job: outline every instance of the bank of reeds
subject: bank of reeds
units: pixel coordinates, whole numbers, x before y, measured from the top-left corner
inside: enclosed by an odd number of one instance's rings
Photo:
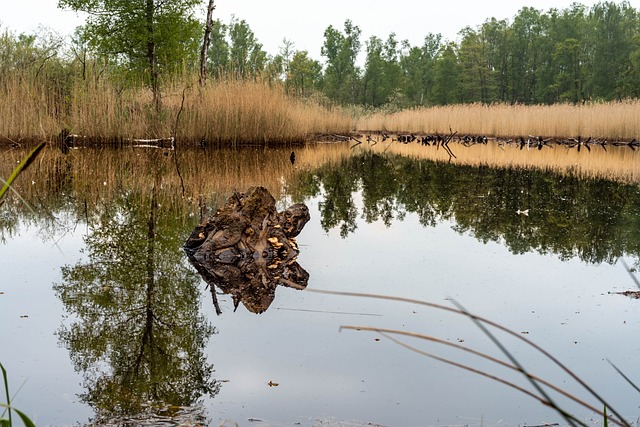
[[[142,84],[124,86],[108,77],[108,73],[93,70],[86,73],[85,78],[66,76],[64,82],[51,83],[52,78],[33,72],[17,72],[0,75],[0,141],[21,141],[33,139],[54,140],[63,130],[99,142],[117,142],[135,139],[168,138],[175,135],[179,142],[240,143],[276,144],[307,141],[324,134],[346,134],[355,129],[375,131],[433,133],[447,134],[451,132],[508,138],[532,135],[547,137],[565,138],[581,136],[610,140],[625,140],[640,139],[640,101],[532,106],[500,104],[489,105],[473,104],[419,108],[392,113],[381,112],[354,118],[354,112],[288,96],[280,85],[258,80],[240,80],[233,78],[210,79],[204,88],[199,85],[196,77],[186,72],[181,77],[163,82],[160,110],[156,109],[151,91]]]
[[[468,134],[509,138],[530,135],[561,138],[582,136],[612,140],[630,140],[640,137],[640,100],[630,100],[621,102],[601,103],[542,105],[533,106],[498,104],[491,105],[475,104],[444,106],[412,109],[391,114],[374,114],[361,118],[357,124],[357,128],[363,130],[386,130],[392,132],[405,132],[450,134],[451,129],[461,135]]]
[[[0,82],[0,139],[17,142],[34,139],[55,139],[63,130],[91,141],[113,142],[137,139],[168,138],[175,135],[180,142],[197,142],[202,141],[224,143],[289,143],[306,141],[319,134],[351,132],[354,126],[353,120],[337,108],[329,109],[315,103],[289,98],[281,87],[260,81],[231,79],[223,80],[210,80],[206,86],[200,87],[195,78],[184,78],[166,82],[163,86],[160,111],[156,109],[151,91],[141,85],[126,89],[98,74],[74,80],[64,92],[49,90],[38,76],[16,74],[1,76]]]

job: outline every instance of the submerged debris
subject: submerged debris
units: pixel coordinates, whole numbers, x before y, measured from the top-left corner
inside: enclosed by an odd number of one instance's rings
[[[640,299],[640,291],[624,291],[620,292],[615,292],[615,294],[621,295],[629,297],[633,299]]]

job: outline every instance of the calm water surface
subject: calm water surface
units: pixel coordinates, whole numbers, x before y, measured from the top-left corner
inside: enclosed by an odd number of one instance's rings
[[[637,183],[626,184],[525,169],[465,166],[338,146],[296,147],[296,165],[289,164],[290,150],[263,150],[184,152],[179,157],[180,181],[173,158],[153,151],[78,150],[66,156],[50,151],[22,180],[19,191],[25,202],[11,196],[0,209],[0,360],[8,370],[16,406],[31,415],[38,425],[106,424],[111,425],[162,424],[243,425],[357,425],[429,426],[438,425],[511,426],[567,423],[551,410],[514,389],[419,354],[373,332],[339,329],[348,325],[398,329],[432,336],[505,359],[469,319],[429,307],[385,300],[322,294],[279,287],[275,299],[262,314],[253,314],[241,304],[235,312],[231,295],[217,295],[223,314],[217,317],[208,288],[187,261],[181,246],[201,217],[212,214],[233,191],[264,184],[275,196],[281,209],[294,202],[307,203],[312,218],[297,239],[301,251],[298,261],[310,275],[308,289],[381,294],[417,299],[451,306],[451,298],[477,314],[493,320],[536,342],[570,367],[634,425],[640,415],[640,396],[608,365],[607,358],[638,382],[640,355],[640,302],[616,293],[637,288],[624,263],[633,270],[640,267],[640,189]],[[527,369],[593,403],[565,374],[521,341],[499,334],[500,338]],[[518,375],[458,350],[426,341],[399,337],[410,345],[531,388]],[[560,398],[558,402],[589,424],[601,424],[601,418]],[[5,177],[19,153],[5,152],[2,173]]]

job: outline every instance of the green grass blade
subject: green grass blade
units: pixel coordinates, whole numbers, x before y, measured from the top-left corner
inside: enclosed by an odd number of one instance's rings
[[[23,423],[25,427],[35,427],[35,424],[31,421],[29,417],[21,411],[16,409],[13,409],[19,416]]]
[[[0,364],[0,369],[2,373],[4,384],[6,399],[6,405],[2,405],[2,406],[6,406],[6,408],[3,412],[2,417],[8,410],[8,425],[11,426],[12,424],[12,418],[10,404],[10,397],[6,370],[2,364],[1,362]]]
[[[607,358],[607,361],[618,373],[620,375],[637,391],[640,392],[640,388],[626,375],[615,365],[609,360]]]
[[[47,142],[42,142],[36,146],[20,163],[13,171],[9,177],[0,191],[0,200],[13,183],[13,182],[19,175],[22,172],[32,163],[38,154],[45,146]]]
[[[0,406],[16,412],[22,421],[25,427],[35,427],[35,425],[27,415],[21,411],[14,408],[10,408],[7,404],[0,403]],[[11,419],[0,419],[0,427],[12,427],[12,423]]]
[[[12,418],[12,411],[16,412],[22,421],[25,427],[35,427],[35,424],[30,420],[28,416],[21,411],[11,407],[9,390],[6,370],[0,362],[0,369],[2,373],[4,384],[6,399],[6,403],[0,403],[0,407],[4,407],[5,410],[0,417],[0,427],[13,427]],[[8,410],[8,419],[2,418]]]

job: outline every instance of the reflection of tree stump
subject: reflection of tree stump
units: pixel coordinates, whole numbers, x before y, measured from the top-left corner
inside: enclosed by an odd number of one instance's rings
[[[211,218],[196,227],[184,246],[190,261],[209,285],[219,314],[215,294],[215,286],[233,296],[235,309],[241,300],[246,308],[255,313],[264,312],[274,299],[276,286],[280,284],[302,290],[307,286],[309,275],[296,261],[299,251],[295,239],[310,218],[308,208],[303,204],[295,204],[282,212],[277,212],[274,199],[264,187],[252,187],[244,194],[234,193],[223,207]]]

